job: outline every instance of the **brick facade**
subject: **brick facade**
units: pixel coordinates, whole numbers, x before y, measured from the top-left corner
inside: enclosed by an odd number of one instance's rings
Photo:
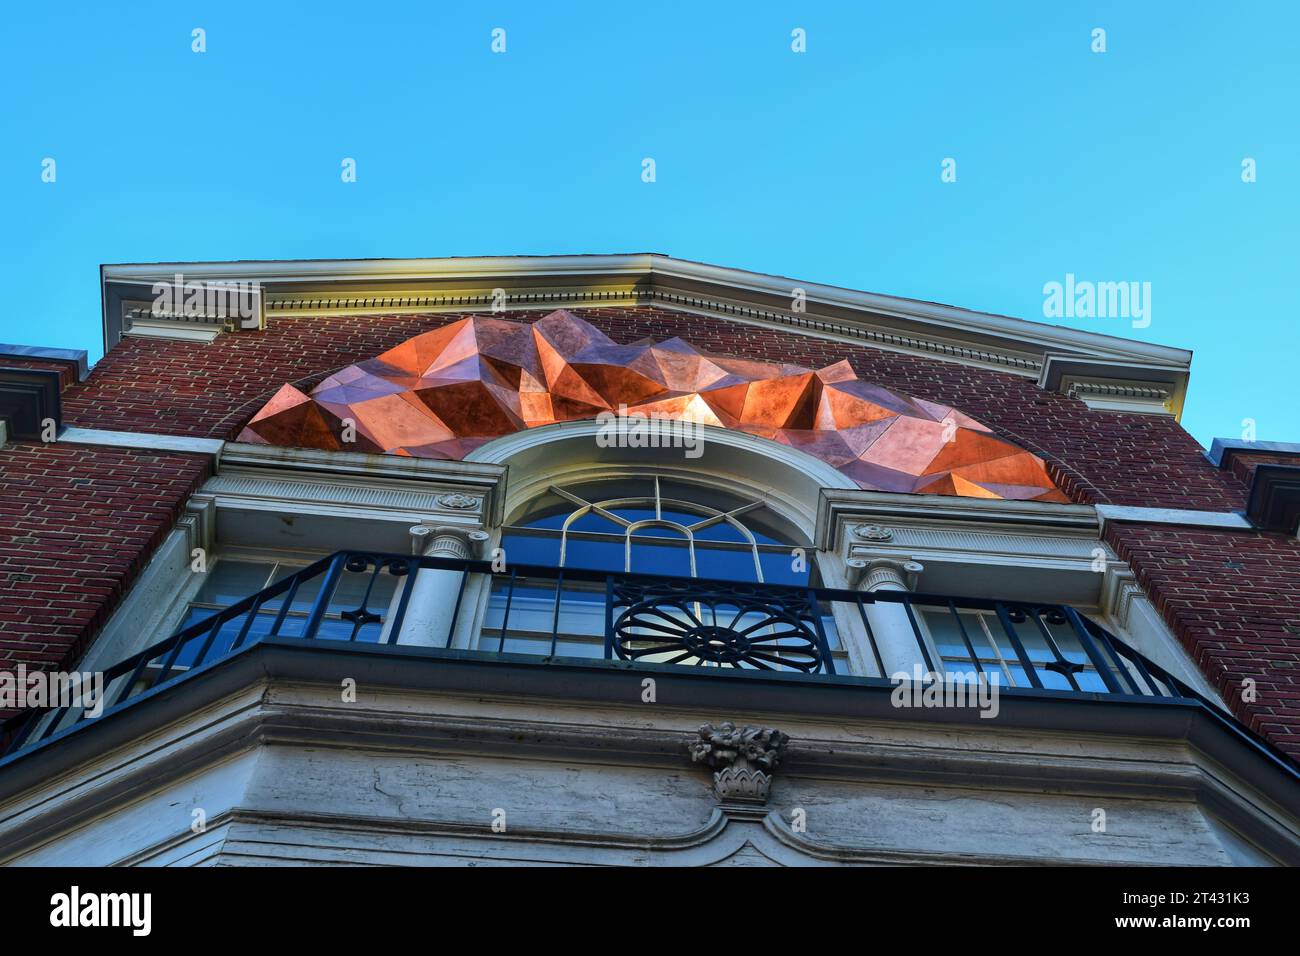
[[[82,654],[181,513],[185,501],[211,473],[209,456],[78,445],[56,442],[51,444],[11,443],[0,454],[0,670],[11,670],[21,662],[31,669],[71,666]]]
[[[847,358],[861,378],[916,396],[956,407],[1045,459],[1061,488],[1077,502],[1223,511],[1244,508],[1248,474],[1212,466],[1196,441],[1169,418],[1091,410],[1081,401],[1043,390],[1021,376],[655,308],[574,309],[618,342],[681,336],[702,350],[821,367]],[[8,606],[13,595],[52,594],[58,579],[59,598],[27,598],[23,621],[4,616],[6,654],[31,647],[32,661],[79,654],[206,472],[203,457],[58,446],[6,448],[1,486],[25,497],[6,506],[0,582]],[[1111,524],[1107,540],[1130,565],[1168,623],[1243,720],[1294,754],[1300,748],[1300,543],[1279,534]],[[322,318],[274,317],[266,331],[223,335],[211,344],[127,338],[98,363],[85,383],[67,385],[63,395],[65,425],[230,439],[284,382],[306,389],[333,371],[377,354],[423,331],[457,320],[459,315],[377,315]],[[1254,678],[1260,695],[1253,704],[1240,699],[1240,681]],[[39,571],[40,588],[12,577]],[[57,558],[74,538],[79,559]],[[539,313],[510,313],[511,320],[533,320]]]

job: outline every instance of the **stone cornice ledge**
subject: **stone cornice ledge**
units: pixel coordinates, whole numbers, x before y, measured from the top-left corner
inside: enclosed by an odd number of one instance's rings
[[[110,313],[111,290],[120,284],[145,285],[182,273],[187,279],[257,281],[266,291],[269,314],[342,310],[401,311],[474,310],[498,287],[513,308],[547,308],[628,304],[636,301],[714,313],[741,321],[773,322],[816,334],[840,335],[883,347],[931,354],[940,359],[990,364],[1037,376],[1050,354],[1163,369],[1184,382],[1192,354],[1186,350],[932,302],[867,292],[653,254],[469,257],[458,258],[113,264],[101,266],[107,345],[116,341],[118,317]],[[803,292],[806,310],[796,314],[791,307],[796,288]]]
[[[475,501],[474,513],[491,523],[499,523],[504,500],[503,489],[507,466],[491,463],[426,459],[403,456],[295,448],[234,442],[226,444],[217,482],[251,478],[268,481],[268,493],[273,493],[276,481],[325,484],[342,487],[354,487],[372,497],[385,491],[408,494],[412,507],[430,509],[425,497],[448,498],[443,492],[468,492],[481,498],[485,504],[481,512]],[[454,513],[465,506],[454,502],[449,505]],[[435,511],[448,510],[440,505]]]
[[[1245,516],[1236,512],[1217,512],[1181,509],[1139,507],[1102,504],[1095,506],[1103,532],[1107,524],[1120,522],[1129,523],[1178,525],[1188,527],[1234,530],[1252,530],[1253,526]]]
[[[188,436],[74,427],[68,426],[57,435],[57,441],[68,443],[179,452],[212,455],[219,460],[226,443],[222,440]]]
[[[402,647],[379,648],[278,639],[250,646],[225,660],[156,690],[78,730],[66,731],[0,763],[0,799],[5,803],[9,834],[41,830],[30,810],[22,811],[23,794],[37,790],[43,806],[63,775],[111,753],[116,765],[77,793],[65,791],[57,802],[68,813],[93,814],[106,795],[119,797],[157,785],[159,766],[182,775],[201,762],[268,740],[339,746],[503,753],[544,759],[580,755],[653,765],[676,765],[696,713],[762,714],[765,721],[880,721],[882,730],[903,724],[889,702],[890,688],[854,679],[795,679],[765,675],[702,675],[669,666],[639,667]],[[1083,735],[1116,750],[1097,759],[1060,753],[992,752],[943,746],[916,748],[862,742],[821,747],[814,738],[791,749],[787,774],[971,785],[975,779],[1014,789],[1090,789],[1131,796],[1194,793],[1245,835],[1290,863],[1300,863],[1300,840],[1294,821],[1300,805],[1294,774],[1245,742],[1241,733],[1202,707],[1168,699],[1140,703],[1046,694],[1002,696],[1002,715],[990,731]],[[410,692],[519,703],[519,687],[527,687],[535,704],[589,702],[628,709],[650,671],[659,683],[659,695],[675,703],[655,718],[660,727],[600,727],[589,722],[468,718],[426,713],[401,713],[371,704],[355,710],[276,700],[271,688],[321,684],[335,697],[340,675],[353,676],[373,694]],[[974,713],[910,711],[905,725],[912,729],[984,725]],[[1125,744],[1145,746],[1146,759],[1118,759]],[[177,720],[178,735],[158,733]]]
[[[851,489],[823,488],[819,499],[815,539],[817,548],[825,550],[835,547],[838,526],[846,522],[870,522],[877,519],[886,519],[978,525],[1018,530],[1038,529],[1051,533],[1072,533],[1095,536],[1100,527],[1095,507],[1087,505],[996,499],[966,498],[953,496],[879,492]]]

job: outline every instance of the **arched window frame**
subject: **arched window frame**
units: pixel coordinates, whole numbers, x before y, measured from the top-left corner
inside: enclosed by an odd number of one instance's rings
[[[636,532],[644,528],[663,527],[675,531],[686,540],[690,574],[697,577],[696,533],[724,521],[741,534],[749,548],[757,582],[762,583],[764,578],[758,542],[749,528],[738,517],[763,507],[763,501],[751,500],[725,512],[699,502],[684,499],[663,497],[660,476],[650,475],[654,489],[653,497],[633,496],[605,499],[594,503],[559,485],[549,485],[547,491],[576,505],[560,528],[560,567],[565,566],[572,525],[586,515],[595,514],[623,528],[624,550],[624,572],[632,572],[632,547]],[[643,507],[648,503],[652,503],[656,517],[631,521],[616,512],[618,508]],[[702,513],[701,520],[688,525],[664,518],[665,504],[674,511]]]

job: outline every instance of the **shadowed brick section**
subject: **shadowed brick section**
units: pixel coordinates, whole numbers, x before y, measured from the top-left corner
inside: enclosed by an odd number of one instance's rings
[[[1275,464],[1284,465],[1300,465],[1300,457],[1294,454],[1274,453],[1261,453],[1234,451],[1229,463],[1228,470],[1246,486],[1250,486],[1255,470],[1261,465]]]
[[[1218,531],[1147,525],[1110,524],[1105,537],[1119,555],[1133,567],[1138,579],[1184,646],[1243,722],[1293,755],[1300,756],[1300,541],[1280,534]],[[1242,701],[1242,680],[1249,678],[1256,682],[1257,699],[1253,704]]]
[[[65,389],[76,382],[76,369],[68,363],[37,358],[8,356],[0,355],[0,366],[12,368],[37,369],[58,372],[60,379],[60,388]]]
[[[54,443],[49,445],[14,443],[0,451],[0,669],[9,670],[23,662],[33,669],[66,669],[73,666],[180,515],[185,501],[211,473],[209,456]]]
[[[1020,376],[750,326],[658,308],[573,310],[619,343],[681,335],[703,350],[820,368],[846,358],[861,379],[963,411],[1051,463],[1060,487],[1078,502],[1216,510],[1244,507],[1246,489],[1239,479],[1210,465],[1198,444],[1172,420],[1091,410],[1081,401],[1039,389],[1034,382]],[[231,438],[286,381],[306,390],[332,372],[385,351],[418,334],[460,319],[465,315],[273,317],[266,331],[225,334],[210,344],[127,338],[98,363],[85,383],[68,388],[63,397],[65,420],[75,426]],[[548,311],[508,314],[513,321],[533,321]]]

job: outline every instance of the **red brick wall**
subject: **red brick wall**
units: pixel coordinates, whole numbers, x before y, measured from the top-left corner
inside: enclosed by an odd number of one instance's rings
[[[60,387],[65,388],[76,381],[76,370],[70,363],[60,361],[30,357],[4,356],[0,354],[0,367],[47,370],[59,373],[60,379]]]
[[[678,335],[707,350],[820,367],[847,358],[861,377],[916,396],[957,407],[1047,460],[1062,488],[1076,501],[1223,511],[1244,508],[1247,475],[1211,466],[1197,443],[1170,419],[1089,410],[1083,402],[1045,391],[1023,377],[664,310],[638,309],[575,310],[619,342]],[[1300,710],[1296,670],[1300,663],[1300,558],[1296,543],[1280,535],[1111,524],[1107,539],[1129,563],[1173,630],[1245,721],[1291,752],[1300,754]],[[224,335],[210,345],[127,338],[96,366],[88,380],[63,392],[67,425],[230,439],[285,381],[307,389],[329,373],[461,316],[377,316],[273,319],[267,331]],[[117,482],[149,489],[143,497],[121,497],[139,511],[124,542],[79,541],[69,564],[87,589],[65,607],[29,598],[21,643],[50,658],[84,644],[157,542],[200,477],[205,464],[189,457],[95,450],[64,459],[27,482],[26,493],[36,495],[47,522],[22,512],[26,536],[39,539],[24,552],[39,559],[43,576],[69,517],[88,512],[96,529],[113,520],[102,495]],[[54,462],[69,449],[26,449],[29,463]],[[1258,682],[1259,700],[1251,705],[1240,700],[1240,680],[1246,676]],[[73,475],[89,480],[98,492],[78,490]],[[3,554],[10,570],[23,564],[8,549]],[[0,564],[0,588],[13,590]],[[516,320],[536,319],[540,313],[509,315]],[[5,450],[6,482],[14,456]]]
[[[1241,720],[1291,754],[1300,755],[1300,541],[1281,534],[1144,525],[1117,524],[1108,526],[1106,540],[1133,569],[1139,581],[1185,647]],[[1243,701],[1243,679],[1254,679],[1257,701]]]
[[[1297,463],[1296,456],[1276,453],[1235,450],[1224,453],[1227,460],[1227,470],[1248,486],[1252,479],[1253,474],[1259,465],[1274,464],[1292,465]]]
[[[11,670],[22,662],[31,669],[54,668],[74,662],[119,602],[154,550],[176,522],[185,501],[210,473],[210,456],[88,446],[57,442],[47,445],[14,442],[0,451],[0,669]]]

